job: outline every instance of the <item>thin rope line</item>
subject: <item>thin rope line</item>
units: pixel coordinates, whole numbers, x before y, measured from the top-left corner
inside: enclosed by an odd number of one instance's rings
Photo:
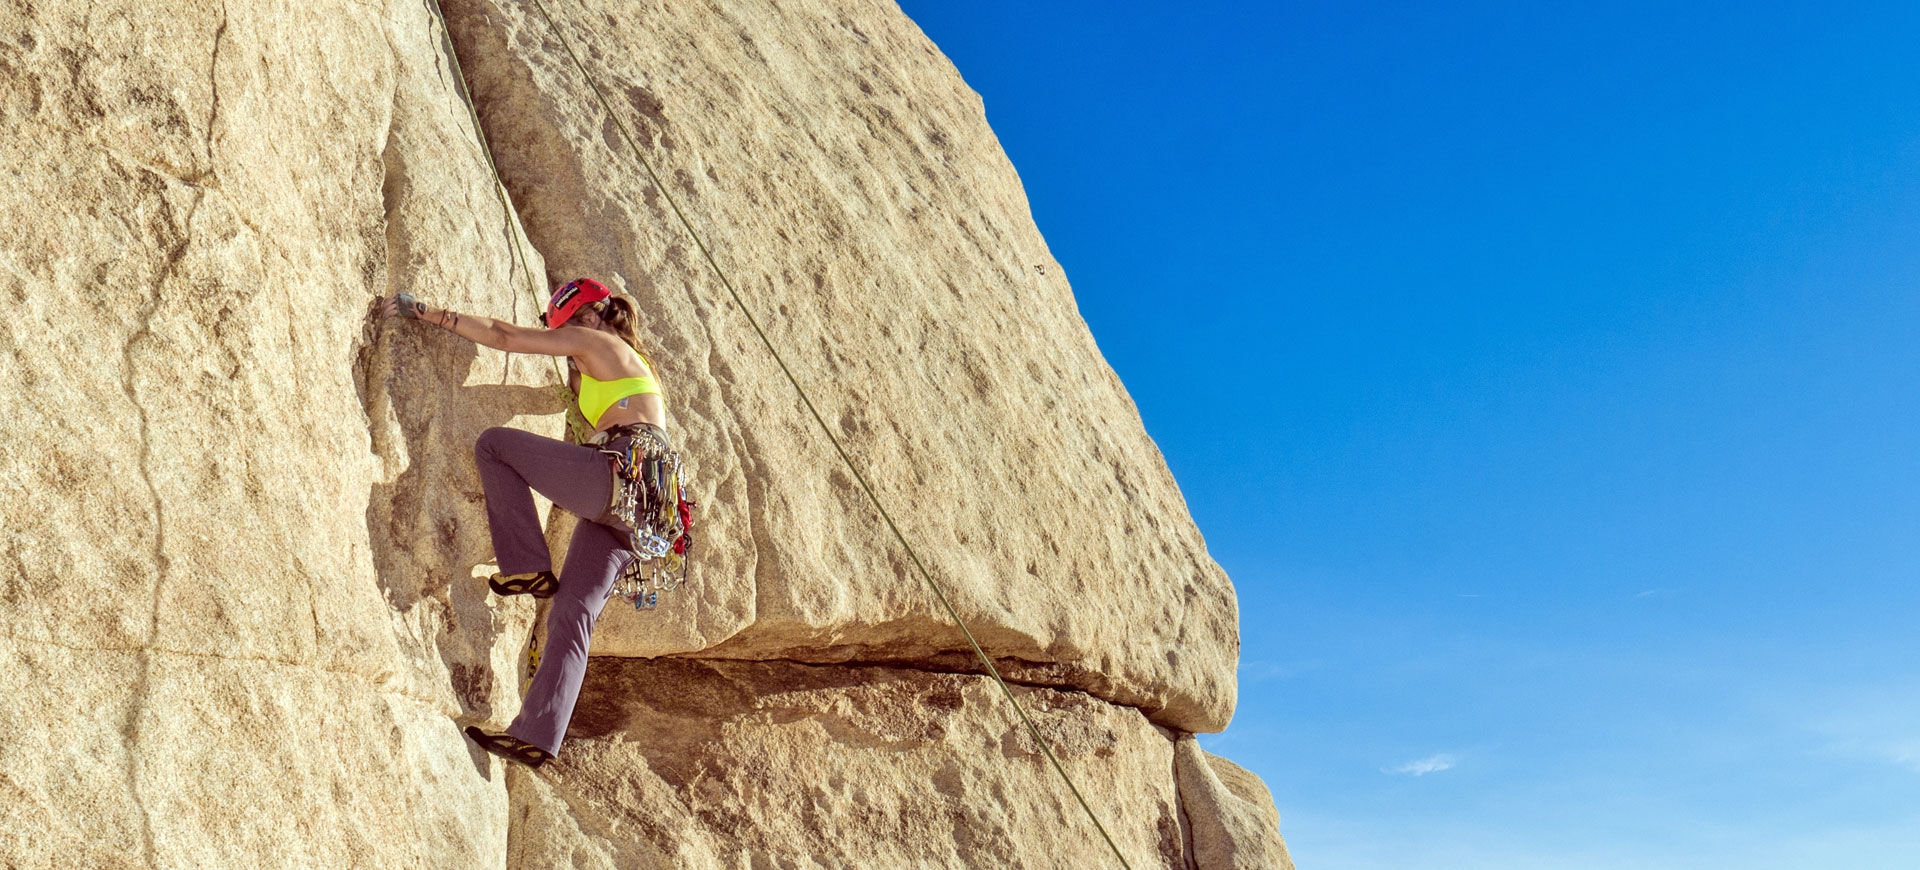
[[[526,275],[529,289],[537,311],[542,307],[542,283],[533,274],[524,248],[531,246],[521,233],[509,195],[501,178],[478,114],[477,107],[464,79],[464,72],[452,42],[450,29],[438,0],[426,0],[426,4],[438,22],[443,50],[451,62],[455,85],[467,110],[484,158],[495,183],[493,187],[503,211],[503,218],[512,239],[509,281],[517,269]],[[558,357],[550,357],[559,381],[553,389],[568,405],[567,422],[576,442],[584,441],[587,433],[578,426],[571,411],[574,399]]]
[[[1125,869],[1131,870],[1130,864],[1053,752],[1050,744],[1037,728],[991,660],[886,509],[864,475],[822,417],[804,389],[680,207],[670,189],[663,184],[598,83],[574,51],[573,46],[552,17],[543,0],[533,1],[592,90],[651,180],[661,192],[694,243],[798,393],[802,401],[854,477],[950,617],[959,626],[979,660],[983,663],[1051,764]]]

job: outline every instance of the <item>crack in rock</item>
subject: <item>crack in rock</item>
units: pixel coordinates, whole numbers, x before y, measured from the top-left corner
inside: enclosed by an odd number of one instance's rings
[[[154,529],[153,563],[156,570],[147,640],[141,651],[141,668],[123,729],[128,739],[132,797],[142,816],[144,845],[149,865],[156,861],[157,855],[152,815],[141,792],[142,756],[136,749],[141,741],[140,721],[152,687],[153,652],[159,640],[162,594],[172,569],[166,551],[165,505],[153,476],[151,420],[136,385],[136,347],[154,335],[153,322],[163,302],[166,285],[175,277],[192,243],[192,221],[205,194],[198,186],[188,184],[195,194],[182,220],[176,223],[174,206],[164,196],[164,180],[158,184],[163,212],[160,228],[175,235],[165,253],[166,260],[154,282],[149,300],[138,314],[139,327],[127,338],[122,350],[122,389],[138,416],[140,436],[138,468],[153,505]],[[163,179],[172,177],[157,173]]]

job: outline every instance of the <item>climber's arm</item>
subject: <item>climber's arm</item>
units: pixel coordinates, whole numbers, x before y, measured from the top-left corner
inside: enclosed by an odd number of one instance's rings
[[[561,356],[574,355],[589,351],[587,330],[564,327],[556,330],[531,329],[479,315],[467,314],[431,307],[406,293],[384,302],[384,314],[416,319],[444,328],[470,341],[507,352]]]

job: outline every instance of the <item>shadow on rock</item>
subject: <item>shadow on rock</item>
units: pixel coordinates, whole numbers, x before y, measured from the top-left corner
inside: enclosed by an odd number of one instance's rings
[[[550,417],[564,411],[564,403],[551,386],[508,384],[460,386],[462,376],[473,369],[478,352],[474,345],[449,334],[398,321],[372,325],[355,365],[356,386],[369,425],[373,452],[384,468],[369,492],[366,520],[376,579],[389,605],[441,661],[464,716],[490,717],[495,697],[518,689],[519,675],[497,674],[496,647],[505,632],[522,630],[532,615],[492,607],[485,584],[471,579],[473,568],[492,558],[482,487],[473,458],[473,445],[484,430],[529,417]],[[539,377],[532,358],[511,357],[502,376]]]

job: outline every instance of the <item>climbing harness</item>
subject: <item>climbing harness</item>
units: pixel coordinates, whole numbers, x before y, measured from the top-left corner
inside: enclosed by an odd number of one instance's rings
[[[638,611],[657,608],[660,593],[674,590],[686,580],[691,549],[694,501],[688,498],[691,476],[677,451],[671,449],[663,430],[649,424],[640,423],[617,426],[598,434],[589,442],[609,458],[615,484],[606,517],[607,524],[628,530],[630,558],[609,590],[609,597],[625,600]],[[609,446],[625,437],[625,446]]]

